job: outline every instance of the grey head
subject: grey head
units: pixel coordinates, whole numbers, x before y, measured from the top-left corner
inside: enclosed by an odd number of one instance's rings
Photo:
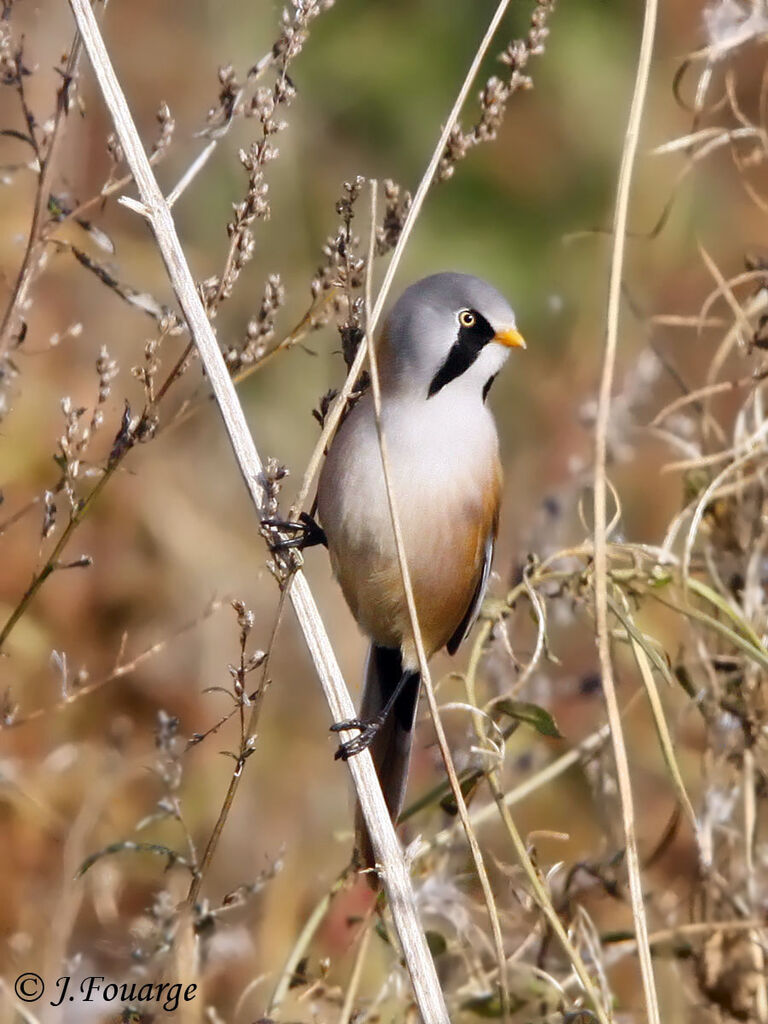
[[[383,386],[392,394],[419,396],[426,400],[447,400],[447,396],[475,392],[483,401],[491,382],[505,362],[512,348],[526,346],[517,330],[514,312],[505,298],[491,285],[482,279],[462,273],[444,272],[425,277],[406,289],[393,308],[387,320],[381,344]]]

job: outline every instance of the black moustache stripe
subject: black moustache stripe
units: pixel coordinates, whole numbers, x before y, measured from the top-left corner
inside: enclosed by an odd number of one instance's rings
[[[428,392],[429,399],[444,387],[467,371],[478,357],[486,344],[493,339],[495,332],[486,319],[476,311],[472,311],[477,319],[472,328],[460,327],[458,335],[445,360],[431,381]]]
[[[481,350],[462,345],[458,340],[452,347],[446,359],[430,383],[428,397],[431,397],[440,391],[444,386],[464,373],[472,364],[478,356]]]

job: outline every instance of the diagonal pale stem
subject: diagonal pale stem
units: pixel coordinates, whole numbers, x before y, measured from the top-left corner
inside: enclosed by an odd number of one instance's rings
[[[209,378],[239,468],[259,518],[264,501],[263,468],[226,365],[200,299],[169,208],[157,184],[88,0],[70,0],[70,4],[141,198],[141,211],[151,226],[173,288]],[[370,754],[366,751],[349,761],[349,767],[378,861],[383,865],[383,878],[398,938],[410,976],[416,1002],[425,1021],[448,1024],[449,1017],[434,965],[419,918],[405,860],[386,807]],[[302,571],[298,571],[291,582],[290,597],[317,669],[334,719],[353,718],[354,708],[318,610]]]

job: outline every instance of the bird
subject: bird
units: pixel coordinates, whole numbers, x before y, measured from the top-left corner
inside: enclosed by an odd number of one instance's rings
[[[502,478],[496,424],[486,402],[492,384],[513,349],[526,347],[510,305],[500,292],[481,278],[462,273],[442,271],[417,281],[404,291],[389,313],[375,344],[381,396],[381,421],[421,635],[427,659],[443,648],[454,654],[476,620],[487,586],[498,525]],[[335,754],[345,760],[369,746],[389,813],[394,823],[404,802],[420,687],[419,663],[403,585],[388,501],[372,391],[367,389],[344,418],[328,450],[319,479],[314,516],[302,516],[302,536],[288,542],[292,547],[324,542],[329,550],[332,569],[354,618],[369,641],[359,717],[332,725],[332,730],[356,732]],[[374,869],[374,853],[358,806],[356,817],[358,866]]]

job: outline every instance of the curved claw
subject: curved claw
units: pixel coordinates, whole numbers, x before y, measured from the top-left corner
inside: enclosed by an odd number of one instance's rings
[[[329,727],[329,731],[336,732],[348,731],[354,729],[363,731],[369,723],[359,718],[354,718],[334,723]]]
[[[360,733],[360,735],[351,740],[341,744],[335,753],[334,759],[346,761],[351,757],[360,753],[368,747],[375,737],[377,731],[374,727]]]
[[[302,511],[298,521],[282,520],[275,518],[263,518],[260,524],[274,535],[270,543],[272,550],[277,551],[295,548],[302,550],[308,547],[319,545],[327,546],[327,539],[324,531],[308,513]],[[279,537],[280,533],[296,533],[295,537]]]
[[[382,723],[382,719],[376,718],[371,720],[352,719],[332,725],[330,730],[337,732],[358,729],[359,735],[341,744],[335,753],[334,759],[346,761],[351,757],[357,755],[369,746],[375,738]]]

